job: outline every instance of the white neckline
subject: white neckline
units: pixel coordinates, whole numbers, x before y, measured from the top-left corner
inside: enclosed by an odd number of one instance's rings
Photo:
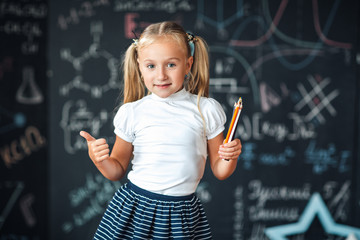
[[[186,90],[184,89],[186,88],[182,88],[181,90],[165,98],[160,97],[154,93],[150,93],[152,94],[150,95],[153,100],[162,101],[175,101],[184,99],[184,98],[188,95]]]

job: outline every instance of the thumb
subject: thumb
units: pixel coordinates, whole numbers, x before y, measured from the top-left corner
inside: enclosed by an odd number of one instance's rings
[[[80,136],[81,136],[87,140],[87,142],[91,141],[95,141],[96,139],[87,132],[85,131],[80,131]]]

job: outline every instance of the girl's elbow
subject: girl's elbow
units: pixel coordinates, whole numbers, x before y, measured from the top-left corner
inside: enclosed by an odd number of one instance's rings
[[[217,171],[213,171],[214,174],[217,179],[223,181],[221,180],[225,180],[231,176],[234,172],[236,168],[236,166],[233,167],[225,169],[221,169],[220,171],[220,169]]]
[[[233,174],[231,173],[214,173],[215,177],[219,180],[221,181],[225,180],[231,176]]]
[[[221,181],[225,180],[229,177],[227,176],[216,176],[217,179]]]
[[[122,179],[123,175],[117,174],[103,174],[103,176],[107,179],[111,181],[118,181]]]

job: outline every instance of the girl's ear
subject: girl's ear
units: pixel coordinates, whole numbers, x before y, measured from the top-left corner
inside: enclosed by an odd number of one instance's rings
[[[139,58],[137,58],[137,67],[140,74],[140,80],[143,81],[143,76],[141,71]]]
[[[193,58],[191,55],[187,60],[186,67],[188,73],[191,69],[193,62]]]

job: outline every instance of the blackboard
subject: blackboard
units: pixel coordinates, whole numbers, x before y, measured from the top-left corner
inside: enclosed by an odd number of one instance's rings
[[[360,224],[358,152],[359,146],[359,88],[356,57],[359,5],[357,1],[291,1],[281,0],[271,1],[171,0],[137,1],[123,0],[55,1],[49,3],[49,145],[50,159],[49,178],[50,192],[49,209],[50,239],[91,239],[108,202],[116,190],[126,179],[120,182],[110,182],[100,175],[87,155],[86,143],[79,135],[79,130],[87,130],[96,137],[105,137],[111,145],[114,141],[112,121],[115,108],[120,104],[119,95],[123,83],[119,66],[122,54],[132,41],[133,31],[138,35],[148,24],[166,20],[178,21],[187,30],[205,38],[209,44],[211,67],[210,93],[212,97],[220,101],[229,119],[232,111],[232,106],[239,96],[243,97],[244,105],[236,135],[242,140],[243,148],[236,172],[227,180],[219,181],[214,178],[208,166],[204,177],[197,190],[198,195],[204,204],[215,239],[283,239],[272,235],[274,228],[278,229],[274,235],[284,233],[288,239],[346,239],[352,232],[359,234]],[[329,220],[341,229],[336,232],[330,232]],[[305,213],[318,217],[301,222]],[[293,231],[287,231],[290,224],[295,224]],[[318,209],[329,215],[317,213]]]
[[[47,178],[48,174],[48,133],[47,100],[48,96],[47,85],[47,27],[48,5],[46,0],[28,1],[9,1],[5,0],[0,2],[0,239],[46,239],[48,226],[47,216],[48,212],[47,204],[48,190]]]

